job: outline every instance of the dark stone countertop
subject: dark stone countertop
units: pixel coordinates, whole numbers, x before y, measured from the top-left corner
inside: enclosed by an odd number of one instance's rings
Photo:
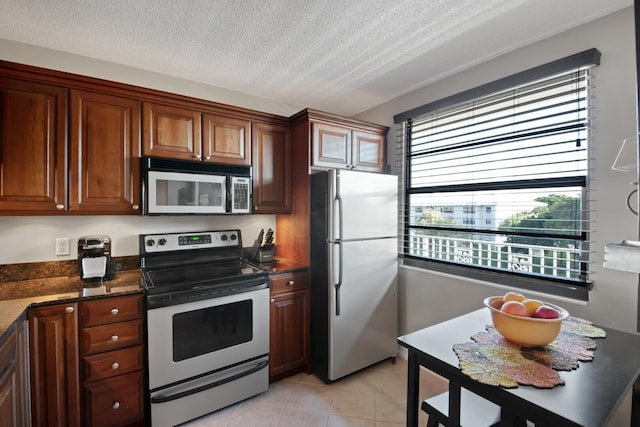
[[[102,283],[95,287],[83,289],[83,285],[78,275],[67,277],[55,277],[4,282],[0,283],[0,339],[8,329],[30,306],[70,302],[78,302],[82,300],[122,295],[133,293],[139,293],[144,291],[139,270],[130,270],[128,271],[118,271],[114,279]]]
[[[285,259],[281,259],[276,257],[273,262],[263,263],[258,263],[254,261],[248,261],[252,264],[270,274],[278,274],[304,270],[309,268],[309,266]]]

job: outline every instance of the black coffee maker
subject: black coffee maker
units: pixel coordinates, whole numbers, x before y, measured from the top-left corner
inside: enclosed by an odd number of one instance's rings
[[[109,236],[103,235],[87,236],[79,237],[78,242],[78,264],[81,279],[86,283],[92,283],[101,282],[113,279],[115,272],[115,267],[112,260],[111,253],[111,240]]]

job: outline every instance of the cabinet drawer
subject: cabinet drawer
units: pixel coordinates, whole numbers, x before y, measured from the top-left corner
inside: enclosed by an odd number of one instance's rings
[[[88,383],[93,381],[100,380],[116,376],[143,369],[143,346],[139,345],[133,347],[101,353],[89,356],[83,357],[83,367],[84,381]]]
[[[132,373],[90,383],[85,386],[85,394],[86,412],[89,419],[87,424],[96,427],[106,426],[110,427],[127,425],[143,419],[144,404],[143,376],[141,370]]]
[[[308,288],[308,273],[305,271],[299,271],[301,272],[284,273],[270,276],[271,294],[300,290]]]
[[[141,293],[134,295],[124,296],[84,301],[80,303],[80,317],[82,326],[87,327],[130,320],[143,318],[143,297]]]
[[[85,328],[81,330],[81,354],[86,355],[128,347],[134,345],[142,344],[143,340],[143,319],[92,327],[90,328]]]

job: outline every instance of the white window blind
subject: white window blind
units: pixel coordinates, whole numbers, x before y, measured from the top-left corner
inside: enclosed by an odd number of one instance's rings
[[[510,277],[537,278],[568,289],[589,288],[589,129],[591,118],[592,90],[590,64],[582,64],[560,71],[550,66],[552,73],[536,72],[531,80],[518,74],[518,83],[494,92],[444,106],[440,102],[406,114],[398,128],[404,181],[403,241],[401,250],[407,263],[476,276],[478,271],[504,274]]]

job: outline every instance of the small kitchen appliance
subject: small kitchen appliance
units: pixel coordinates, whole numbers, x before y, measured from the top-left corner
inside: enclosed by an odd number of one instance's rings
[[[174,426],[238,402],[267,390],[269,381],[269,281],[267,273],[244,262],[242,258],[242,242],[240,230],[219,230],[176,233],[161,233],[140,235],[140,255],[141,271],[146,292],[148,376],[151,425],[155,427]]]
[[[148,215],[187,214],[251,214],[252,184],[252,170],[251,166],[222,165],[197,161],[187,161],[159,158],[143,157],[143,181],[144,213]]]
[[[80,276],[85,284],[97,283],[113,279],[115,271],[111,254],[111,240],[109,236],[105,235],[91,235],[78,237],[78,263]]]

